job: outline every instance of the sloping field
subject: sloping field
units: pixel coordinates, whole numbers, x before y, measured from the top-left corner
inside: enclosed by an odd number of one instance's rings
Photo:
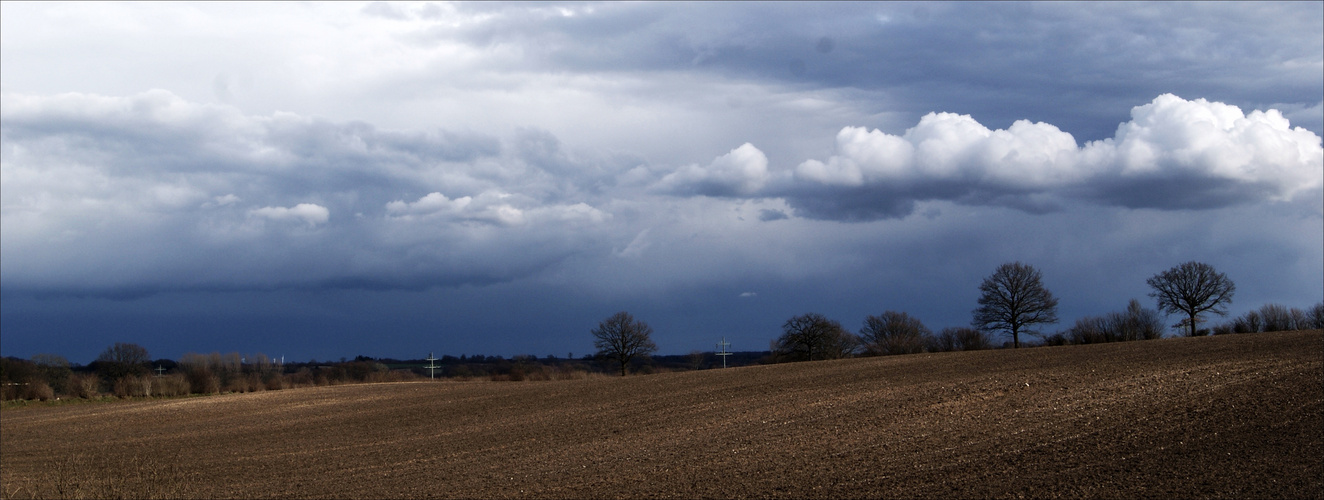
[[[576,381],[501,383],[414,383],[357,385],[181,399],[6,410],[0,419],[0,478],[5,496],[362,497],[988,497],[993,496],[1324,497],[1324,332],[1311,331],[1030,349],[912,355]]]

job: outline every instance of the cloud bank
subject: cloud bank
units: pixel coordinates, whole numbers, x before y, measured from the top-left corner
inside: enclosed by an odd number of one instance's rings
[[[1324,161],[1319,135],[1293,126],[1276,110],[1243,112],[1234,105],[1162,95],[1134,109],[1112,138],[1081,144],[1052,124],[1021,121],[994,131],[967,115],[931,112],[899,136],[855,126],[840,129],[832,156],[778,167],[752,143],[745,143],[703,165],[664,166],[598,163],[564,151],[559,139],[545,131],[524,128],[507,138],[449,131],[389,131],[361,122],[335,122],[285,113],[249,117],[228,106],[192,103],[160,90],[124,97],[70,94],[43,97],[5,95],[3,115],[3,268],[6,287],[48,289],[342,287],[405,288],[508,281],[546,270],[569,258],[642,257],[658,234],[650,228],[695,199],[725,199],[732,203],[757,202],[748,220],[774,224],[792,217],[855,222],[907,217],[923,202],[948,201],[971,206],[1001,206],[1037,214],[1082,202],[1130,208],[1197,210],[1286,200],[1320,192]]]
[[[1202,99],[1187,100],[1167,93],[1131,110],[1131,120],[1118,126],[1115,137],[1079,145],[1070,134],[1051,124],[1018,120],[1006,129],[991,130],[967,115],[931,112],[899,136],[860,127],[845,127],[836,136],[836,153],[826,160],[807,160],[788,171],[768,171],[766,159],[750,143],[715,160],[709,167],[686,166],[663,178],[660,184],[672,192],[714,196],[781,197],[802,217],[855,221],[908,216],[919,201],[946,200],[971,205],[1007,206],[1032,212],[1054,210],[1076,199],[1130,208],[1201,209],[1290,199],[1303,193],[1317,193],[1324,184],[1324,154],[1318,134],[1294,126],[1277,110],[1242,112],[1238,107]]]
[[[545,160],[557,152],[505,151],[499,139],[479,134],[449,131],[387,131],[362,122],[336,122],[284,113],[249,117],[228,106],[192,103],[162,90],[123,97],[71,94],[48,96],[3,95],[3,227],[3,274],[6,288],[114,294],[121,290],[254,289],[324,287],[410,288],[504,281],[528,275],[574,252],[576,246],[601,239],[593,228],[611,217],[585,201],[560,201],[575,196],[577,185],[549,186]],[[511,141],[524,144],[527,133]]]

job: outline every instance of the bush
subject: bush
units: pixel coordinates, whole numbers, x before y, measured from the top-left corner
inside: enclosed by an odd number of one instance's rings
[[[1064,340],[1068,343],[1073,344],[1086,344],[1110,342],[1116,340],[1109,330],[1108,321],[1102,317],[1096,317],[1088,316],[1078,319],[1072,327],[1066,332]]]
[[[286,388],[285,377],[278,373],[269,373],[263,382],[267,390],[281,390]]]
[[[149,372],[150,358],[146,349],[136,344],[117,342],[100,354],[94,363],[98,372],[111,381],[117,381],[125,377],[144,375]]]
[[[220,392],[220,379],[216,376],[204,365],[197,365],[180,363],[184,370],[184,375],[189,387],[190,393],[201,394],[210,394]]]
[[[1058,346],[1069,345],[1072,343],[1068,335],[1068,333],[1059,331],[1050,335],[1045,336],[1041,345],[1044,346]]]
[[[26,386],[18,386],[23,389],[19,392],[19,399],[46,401],[53,399],[55,396],[53,389],[43,381],[37,380],[27,384]]]
[[[919,353],[923,351],[926,343],[932,335],[931,331],[918,320],[903,312],[887,311],[878,316],[867,316],[859,334],[864,347],[864,354],[869,356]]]
[[[986,334],[982,331],[967,327],[949,327],[944,329],[936,336],[931,338],[927,343],[929,350],[934,352],[945,351],[980,350],[992,348],[992,343]]]
[[[1284,306],[1277,304],[1266,304],[1260,308],[1259,313],[1263,323],[1263,332],[1287,331],[1298,329],[1295,323],[1293,315],[1289,309]]]
[[[1263,331],[1263,323],[1257,311],[1250,311],[1233,321],[1233,331],[1236,333],[1255,333]]]
[[[1083,344],[1157,339],[1163,335],[1163,323],[1157,311],[1144,308],[1138,300],[1132,299],[1124,312],[1114,312],[1102,317],[1082,317],[1064,334],[1064,341],[1074,344]]]
[[[153,385],[153,393],[158,396],[164,396],[168,397],[188,395],[191,391],[191,385],[184,374],[176,373],[161,376],[157,376],[152,379]]]
[[[8,400],[24,398],[24,392],[27,385],[33,382],[41,380],[40,372],[37,365],[29,361],[11,357],[0,358],[0,395],[0,399]]]
[[[853,355],[859,344],[859,339],[854,335],[844,330],[838,322],[827,318],[820,314],[811,313],[793,317],[783,324],[783,335],[773,341],[771,347],[773,359],[778,362],[785,362],[844,358]]]
[[[80,398],[89,399],[95,398],[100,396],[102,381],[99,377],[94,374],[88,373],[78,373],[70,377],[70,387],[72,395]]]
[[[152,382],[150,376],[144,376],[126,375],[112,381],[112,394],[120,398],[152,396]]]
[[[316,380],[309,368],[304,367],[300,368],[296,373],[289,375],[289,387],[308,387],[316,385]]]
[[[1227,323],[1215,327],[1215,333],[1250,333],[1299,330],[1324,328],[1319,322],[1324,322],[1324,302],[1312,307],[1308,312],[1295,308],[1290,308],[1277,304],[1267,304],[1256,310],[1251,310]]]
[[[36,354],[30,360],[37,366],[42,378],[56,394],[71,394],[69,382],[72,373],[69,362],[64,357],[52,354]]]

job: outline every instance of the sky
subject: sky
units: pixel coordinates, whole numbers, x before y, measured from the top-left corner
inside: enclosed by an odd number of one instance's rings
[[[789,317],[816,311],[858,331],[867,315],[904,311],[934,330],[969,325],[980,282],[1004,262],[1034,265],[1059,301],[1057,332],[1080,318],[1123,310],[1133,297],[1154,308],[1145,279],[1186,261],[1207,262],[1236,283],[1232,315],[1273,303],[1304,309],[1324,299],[1324,2],[1072,3],[200,3],[2,3],[0,14],[0,355],[24,357],[51,352],[85,364],[114,342],[136,342],[157,359],[216,351],[326,360],[360,355],[406,359],[445,354],[580,356],[593,352],[590,329],[620,310],[650,324],[661,355],[711,350],[724,337],[736,351],[765,350]]]

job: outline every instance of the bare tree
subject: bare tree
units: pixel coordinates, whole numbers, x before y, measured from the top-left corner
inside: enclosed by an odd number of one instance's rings
[[[1067,331],[1065,339],[1074,344],[1147,340],[1160,338],[1164,330],[1164,324],[1157,311],[1144,308],[1138,300],[1131,299],[1125,312],[1114,312],[1102,317],[1087,316],[1078,319],[1074,326]]]
[[[1241,317],[1233,320],[1233,333],[1256,333],[1263,331],[1263,324],[1262,319],[1257,311],[1252,310],[1247,312]]]
[[[41,353],[31,357],[31,361],[36,364],[49,386],[57,393],[65,394],[69,393],[69,380],[72,376],[72,372],[70,364],[66,358],[55,354]]]
[[[1120,339],[1125,341],[1140,340],[1149,340],[1161,338],[1164,331],[1164,323],[1157,310],[1145,309],[1137,299],[1131,299],[1125,313],[1114,313],[1109,315],[1109,323]]]
[[[595,338],[594,345],[598,350],[598,356],[618,362],[621,367],[622,376],[626,375],[629,362],[636,358],[646,357],[657,350],[656,344],[651,340],[652,328],[642,321],[636,321],[629,313],[622,311],[601,322],[591,333]]]
[[[933,333],[918,319],[903,312],[887,311],[878,316],[867,316],[859,335],[864,346],[866,355],[882,355],[905,354],[922,352],[926,341]]]
[[[979,350],[991,348],[991,342],[985,333],[976,329],[965,327],[946,327],[936,336],[929,339],[930,350],[935,352],[948,351]]]
[[[1015,347],[1019,348],[1019,333],[1034,333],[1026,328],[1038,324],[1057,323],[1056,311],[1058,300],[1043,286],[1040,272],[1031,266],[1017,262],[1000,265],[980,286],[982,294],[978,302],[980,307],[973,311],[972,326],[981,330],[991,332],[1003,332],[1011,335]]]
[[[1148,295],[1157,299],[1159,310],[1167,314],[1184,313],[1188,316],[1184,324],[1188,329],[1189,336],[1196,336],[1200,313],[1209,312],[1223,316],[1227,314],[1226,305],[1230,304],[1236,287],[1231,280],[1208,264],[1191,261],[1181,264],[1148,279],[1146,283],[1155,290]]]
[[[859,343],[855,336],[843,329],[839,323],[815,312],[789,318],[783,325],[783,335],[772,343],[774,354],[779,360],[794,361],[832,359],[847,357],[854,353]]]
[[[147,373],[150,360],[147,349],[136,344],[117,342],[100,354],[96,360],[97,370],[101,372],[109,379],[113,381],[126,376],[131,376],[143,375]]]
[[[1269,332],[1295,330],[1297,329],[1295,320],[1291,310],[1284,306],[1279,304],[1266,304],[1259,309],[1259,314],[1264,323],[1263,332]]]
[[[1324,301],[1322,301],[1311,307],[1306,314],[1306,329],[1324,329]]]

